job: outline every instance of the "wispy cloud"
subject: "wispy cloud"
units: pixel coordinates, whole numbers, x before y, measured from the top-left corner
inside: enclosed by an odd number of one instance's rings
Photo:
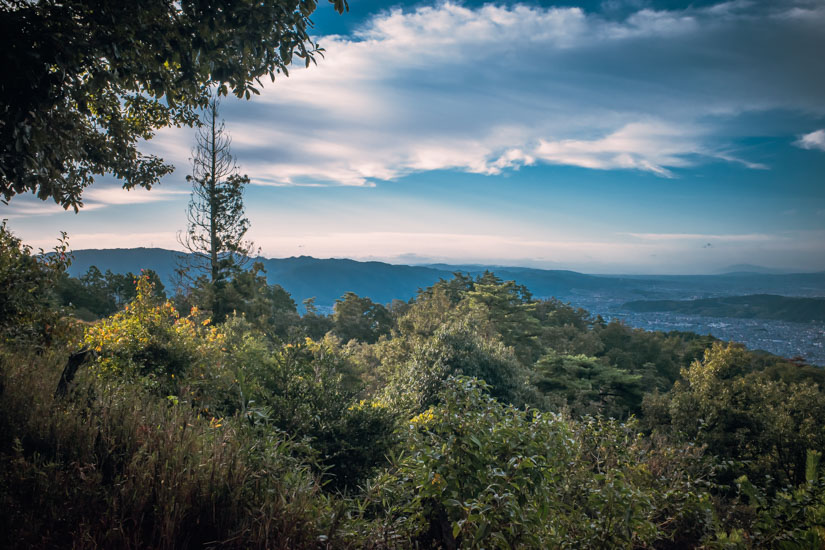
[[[672,172],[665,167],[677,167],[691,164],[684,156],[691,154],[700,154],[703,149],[693,131],[661,123],[631,123],[603,138],[592,140],[565,140],[552,142],[541,140],[535,155],[548,162],[598,169],[634,169],[652,172],[663,177],[673,177]]]
[[[94,208],[113,205],[125,205],[151,203],[178,199],[183,195],[189,195],[189,190],[182,190],[155,188],[149,191],[142,188],[137,188],[130,190],[123,189],[122,187],[110,187],[97,186],[90,188],[84,192],[84,200],[87,204],[83,210],[88,210],[90,206]]]
[[[0,205],[0,219],[16,219],[34,216],[55,215],[66,214],[67,210],[55,203],[51,202],[44,202],[37,199],[26,196],[18,196],[13,199],[9,205]],[[91,204],[83,210],[93,210],[104,207],[100,204]]]
[[[712,234],[690,233],[628,233],[626,234],[637,239],[648,241],[684,241],[688,240],[705,242],[709,241],[726,242],[767,242],[788,240],[788,237],[772,234],[761,234],[757,233],[747,234]]]
[[[118,185],[107,185],[102,182],[85,190],[82,197],[84,204],[81,211],[86,212],[98,210],[111,206],[120,206],[162,202],[172,200],[179,200],[184,196],[189,194],[189,190],[173,189],[165,189],[161,187],[156,187],[151,190],[140,188],[127,190]],[[67,210],[55,203],[42,201],[30,195],[20,195],[13,198],[8,205],[0,206],[0,218],[16,219],[25,217],[62,215],[75,214],[72,209]]]
[[[796,146],[804,149],[825,151],[825,129],[821,129],[810,133],[802,135],[795,143]]]
[[[173,232],[146,232],[118,233],[109,231],[101,232],[70,232],[69,241],[72,250],[93,249],[108,249],[142,247],[157,247],[176,250],[181,248]],[[33,246],[49,249],[54,246],[56,239],[52,236],[41,238],[27,239],[27,243]]]

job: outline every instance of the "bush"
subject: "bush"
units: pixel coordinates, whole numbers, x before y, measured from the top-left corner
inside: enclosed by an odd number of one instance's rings
[[[429,338],[420,340],[414,347],[408,360],[389,375],[390,381],[383,398],[398,409],[408,413],[420,412],[435,404],[447,378],[454,375],[463,375],[478,378],[485,381],[487,390],[495,397],[507,403],[523,404],[528,398],[529,391],[526,382],[526,374],[511,350],[496,340],[483,338],[467,322],[442,326]]]
[[[820,465],[822,453],[815,451],[808,451],[806,463],[806,481],[795,487],[789,487],[770,495],[750,482],[746,476],[742,476],[735,481],[738,497],[727,507],[735,513],[730,513],[725,526],[709,544],[709,548],[745,550],[767,548],[788,550],[825,549],[825,473]]]
[[[441,397],[442,404],[411,418],[403,451],[394,460],[393,465],[369,486],[361,518],[368,522],[376,539],[397,541],[396,546],[459,548],[591,548],[648,547],[681,538],[697,543],[714,524],[710,495],[703,485],[709,471],[696,448],[648,444],[632,425],[597,418],[576,422],[551,414],[520,410],[490,398],[485,384],[466,378],[450,378]]]
[[[10,232],[4,220],[0,226],[0,344],[17,348],[44,349],[54,342],[68,336],[70,326],[54,306],[53,291],[70,262],[66,237],[64,232],[52,254],[45,254],[43,250],[35,254],[30,246],[25,245]]]
[[[777,486],[796,485],[805,481],[806,456],[809,449],[825,452],[825,396],[817,386],[809,382],[797,384],[774,380],[765,373],[751,371],[751,355],[739,346],[716,344],[705,353],[704,360],[695,362],[683,372],[684,380],[677,382],[668,394],[648,396],[645,401],[646,421],[651,428],[663,429],[682,439],[706,445],[709,452],[725,460],[740,462],[740,468],[730,472],[722,481],[729,482],[743,472],[756,484],[763,486],[778,482]]]
[[[79,382],[72,399],[55,401],[52,393],[60,372],[61,355],[33,357],[6,353],[1,356],[0,383],[4,389],[0,409],[0,547],[53,547],[168,548],[207,547],[316,548],[319,537],[327,535],[333,507],[320,491],[320,481],[308,463],[298,457],[307,455],[296,443],[281,433],[251,434],[240,421],[208,417],[189,407],[173,404],[125,381],[114,389],[93,378]]]
[[[194,308],[188,316],[182,318],[169,301],[163,302],[155,295],[152,284],[147,276],[141,276],[136,280],[137,291],[135,299],[125,306],[124,310],[89,327],[86,331],[84,343],[98,354],[92,370],[101,377],[117,384],[127,381],[140,381],[143,386],[164,397],[168,395],[188,401],[204,409],[219,409],[225,414],[232,414],[235,401],[231,371],[227,369],[222,332]]]
[[[334,336],[317,342],[307,337],[303,342],[273,347],[265,337],[246,332],[236,319],[225,324],[229,354],[228,361],[238,383],[244,414],[251,422],[274,426],[297,438],[303,438],[318,454],[317,458],[324,471],[328,490],[353,489],[385,461],[384,457],[395,442],[394,431],[397,417],[380,401],[358,401],[356,397],[360,384],[354,368],[340,349]]]

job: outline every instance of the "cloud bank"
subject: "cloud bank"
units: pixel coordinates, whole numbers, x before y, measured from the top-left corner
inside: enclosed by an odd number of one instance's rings
[[[468,7],[452,2],[378,14],[353,36],[328,36],[320,39],[327,52],[315,68],[292,71],[291,76],[265,88],[253,102],[225,101],[224,112],[238,159],[255,183],[269,185],[370,185],[420,171],[451,170],[494,175],[539,162],[606,170],[626,168],[671,178],[680,170],[708,161],[739,162],[751,168],[763,168],[756,160],[730,155],[731,121],[743,114],[779,109],[825,116],[825,78],[818,52],[825,51],[825,6],[820,2],[781,2],[761,4],[739,1],[674,11],[638,10],[618,20],[572,8],[546,8],[525,5]],[[189,151],[173,144],[191,142],[164,132],[152,148],[184,167]],[[800,145],[817,147],[817,132],[802,138]]]

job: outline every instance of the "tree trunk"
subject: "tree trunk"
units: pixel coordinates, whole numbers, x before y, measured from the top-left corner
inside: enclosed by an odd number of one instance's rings
[[[219,246],[217,233],[218,199],[216,195],[217,161],[217,128],[216,130],[217,107],[214,101],[211,105],[212,112],[211,123],[211,169],[209,177],[210,215],[210,250],[211,272],[211,280],[213,283],[217,280],[219,275],[218,254],[218,246]]]

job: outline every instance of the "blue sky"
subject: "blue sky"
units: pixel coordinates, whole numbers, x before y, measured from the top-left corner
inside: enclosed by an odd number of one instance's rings
[[[327,55],[313,68],[291,72],[250,101],[225,100],[222,109],[240,167],[253,181],[245,196],[252,237],[268,258],[301,255],[383,260],[397,263],[466,262],[565,268],[594,273],[710,273],[743,263],[800,271],[825,270],[825,9],[825,0],[694,2],[627,0],[544,2],[399,2],[350,0],[350,13],[340,16],[325,5],[315,14],[315,32]],[[177,248],[176,233],[184,228],[193,130],[162,130],[144,149],[174,163],[178,170],[152,191],[123,191],[108,177],[86,191],[86,208],[76,215],[28,196],[18,196],[0,210],[14,232],[34,245],[50,248],[61,229],[67,231],[74,249],[149,246]]]

